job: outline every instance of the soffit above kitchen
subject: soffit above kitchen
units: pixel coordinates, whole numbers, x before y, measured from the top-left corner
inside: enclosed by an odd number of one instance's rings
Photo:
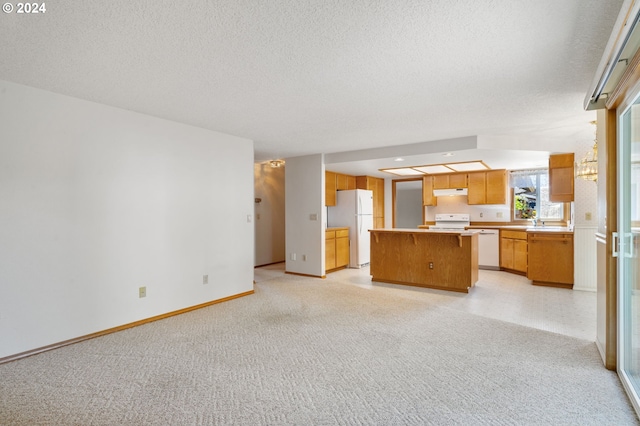
[[[547,167],[549,155],[554,152],[562,151],[562,146],[568,142],[564,140],[548,139],[544,141],[534,138],[528,139],[497,136],[471,136],[461,138],[447,139],[421,143],[328,154],[324,155],[326,170],[352,175],[366,175],[383,178],[402,179],[402,176],[397,176],[381,171],[381,169],[457,163],[464,163],[480,161],[490,169],[523,169]],[[520,149],[508,149],[512,145]],[[537,149],[525,149],[528,145]]]

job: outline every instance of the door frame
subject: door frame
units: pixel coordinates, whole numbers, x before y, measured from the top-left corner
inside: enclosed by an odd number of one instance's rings
[[[415,177],[417,178],[395,179],[392,180],[392,228],[396,228],[396,218],[397,214],[396,197],[396,183],[398,182],[421,181],[422,186],[423,177]],[[422,207],[422,223],[425,224],[425,209],[423,204]]]

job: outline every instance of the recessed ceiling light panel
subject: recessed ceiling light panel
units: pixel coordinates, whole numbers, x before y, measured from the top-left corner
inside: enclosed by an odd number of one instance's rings
[[[466,171],[471,171],[486,170],[490,168],[481,161],[472,161],[474,162],[469,162],[455,163],[447,164],[447,166],[455,171],[461,172]]]
[[[425,166],[419,166],[413,167],[413,169],[418,170],[424,173],[429,174],[433,174],[450,173],[454,171],[450,168],[444,165],[429,165]]]
[[[400,168],[380,169],[380,172],[381,171],[401,176],[410,176],[421,175],[425,174],[421,172],[408,167],[406,168]]]

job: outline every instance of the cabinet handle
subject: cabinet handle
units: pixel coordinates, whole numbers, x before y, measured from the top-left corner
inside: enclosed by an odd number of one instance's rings
[[[619,236],[618,232],[612,232],[612,257],[618,257],[619,255]]]

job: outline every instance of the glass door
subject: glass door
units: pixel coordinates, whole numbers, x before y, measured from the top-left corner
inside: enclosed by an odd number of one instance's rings
[[[640,270],[638,251],[640,229],[640,98],[636,98],[633,104],[622,113],[619,124],[618,155],[618,218],[619,232],[617,236],[618,250],[614,255],[618,255],[618,325],[618,373],[637,411],[640,412]]]

